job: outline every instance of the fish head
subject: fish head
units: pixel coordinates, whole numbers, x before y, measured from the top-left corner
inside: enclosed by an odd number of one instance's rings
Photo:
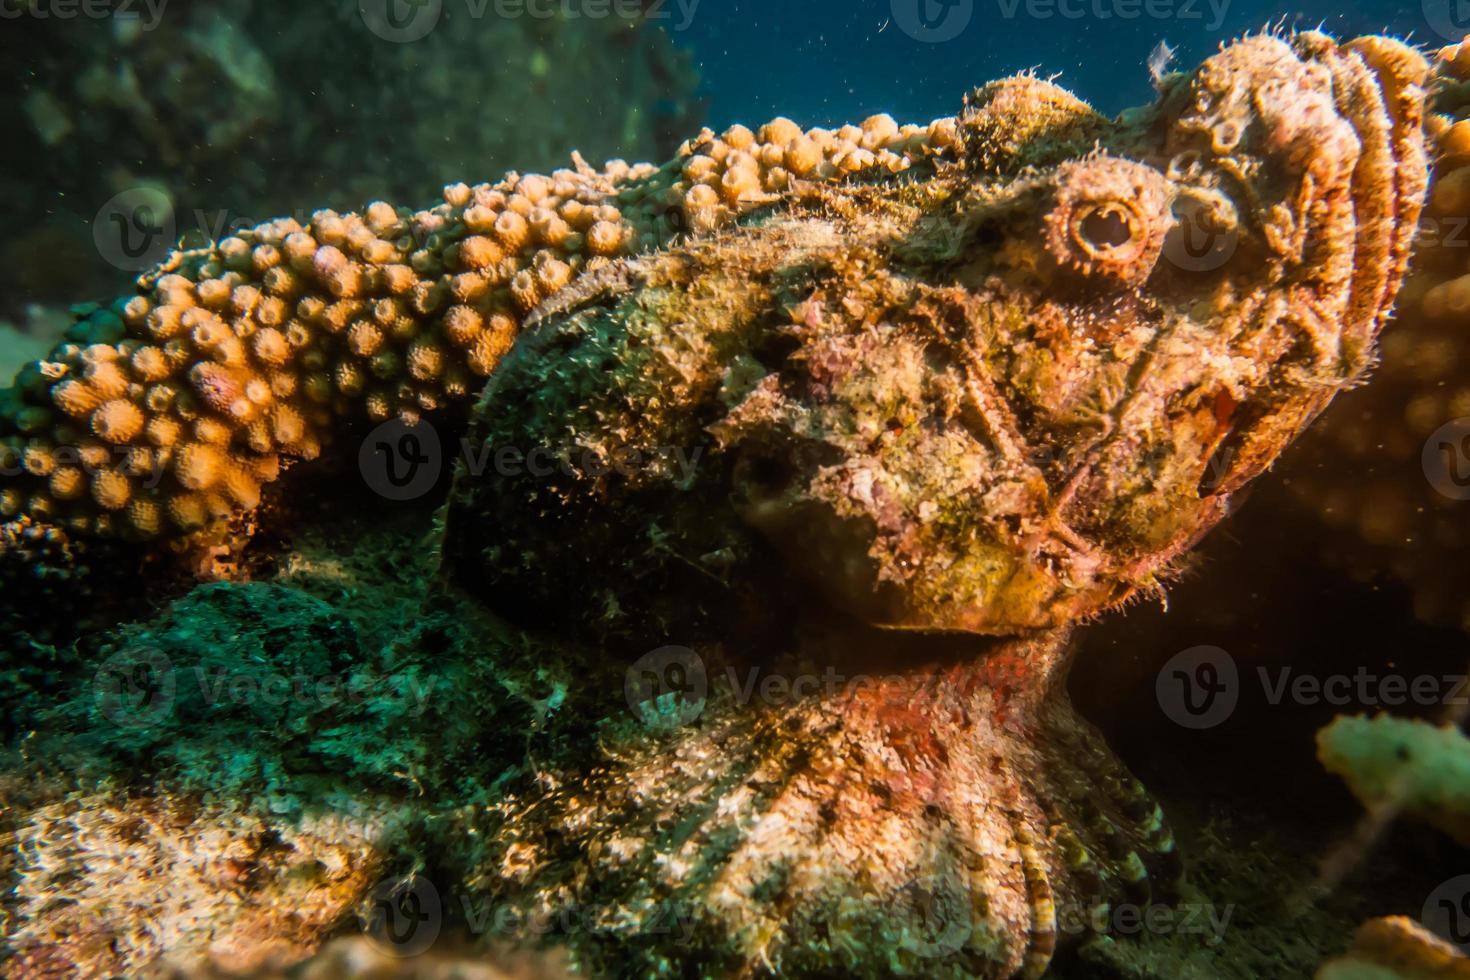
[[[1379,37],[1344,45],[1313,35],[1247,37],[1187,74],[1170,76],[1155,105],[1107,120],[1052,83],[1022,75],[974,92],[958,119],[959,161],[928,189],[929,197],[892,251],[891,274],[904,285],[866,303],[854,277],[802,305],[801,350],[754,401],[720,424],[759,457],[736,481],[741,511],[839,604],[889,627],[1000,633],[1065,625],[1161,587],[1180,557],[1227,514],[1243,488],[1266,469],[1337,393],[1361,379],[1402,277],[1428,180],[1421,128],[1425,63],[1415,50]]]

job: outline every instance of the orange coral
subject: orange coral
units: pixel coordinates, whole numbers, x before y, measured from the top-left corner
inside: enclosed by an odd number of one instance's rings
[[[793,174],[827,179],[868,169],[902,170],[927,153],[927,128],[898,126],[885,116],[834,132],[801,129],[780,119],[755,134],[739,125],[718,136],[707,129],[664,169],[615,161],[600,173],[583,164],[548,175],[512,175],[497,184],[447,186],[442,205],[415,212],[374,201],[360,215],[318,211],[307,226],[288,218],[245,229],[207,249],[179,254],[138,281],[140,294],[89,314],[47,358],[26,368],[0,403],[0,448],[26,463],[0,490],[0,518],[27,514],[86,535],[148,538],[190,535],[216,518],[254,507],[282,457],[314,458],[343,418],[411,418],[465,401],[509,348],[524,318],[583,272],[689,229],[715,227],[788,185]],[[70,449],[78,464],[58,468],[58,449]]]

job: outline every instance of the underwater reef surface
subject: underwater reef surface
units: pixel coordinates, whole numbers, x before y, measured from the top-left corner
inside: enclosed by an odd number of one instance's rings
[[[1395,41],[1303,35],[1245,38],[1191,72],[1162,78],[1158,103],[1109,120],[1057,86],[1023,75],[977,89],[956,117],[908,128],[882,116],[833,132],[786,122],[698,135],[665,167],[614,165],[446,188],[443,204],[269,222],[169,259],[127,301],[83,310],[66,342],[20,375],[0,408],[7,468],[0,495],[9,720],[2,814],[6,972],[19,976],[278,971],[324,947],[309,975],[381,971],[384,952],[431,969],[466,946],[511,971],[553,976],[563,963],[516,960],[499,947],[531,940],[595,975],[1302,976],[1343,945],[1369,904],[1350,894],[1313,895],[1317,874],[1289,842],[1245,852],[1196,789],[1177,828],[1069,700],[1066,674],[1090,619],[1165,586],[1200,539],[1339,391],[1362,380],[1405,273],[1429,174],[1424,99],[1450,69]],[[452,484],[395,507],[394,448],[423,466],[429,437],[465,450]],[[1356,956],[1399,945],[1439,956],[1414,930],[1383,923],[1365,929]],[[1414,893],[1412,861],[1380,866],[1385,896]],[[1123,929],[1123,910],[1195,927]],[[1180,236],[1197,227],[1229,246],[1201,253]]]

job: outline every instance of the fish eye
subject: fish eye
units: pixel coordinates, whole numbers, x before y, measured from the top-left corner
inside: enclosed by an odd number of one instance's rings
[[[1140,163],[1104,156],[1094,156],[1058,168],[1053,206],[1045,218],[1045,246],[1059,266],[1092,279],[1131,286],[1145,280],[1153,268],[1170,221],[1167,189],[1163,175]]]
[[[1126,207],[1116,202],[1106,202],[1084,212],[1076,223],[1074,233],[1079,245],[1094,251],[1099,251],[1121,247],[1136,237],[1133,214]]]

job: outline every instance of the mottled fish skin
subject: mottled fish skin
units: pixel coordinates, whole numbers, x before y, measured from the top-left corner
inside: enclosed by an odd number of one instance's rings
[[[606,598],[572,610],[597,632],[642,629],[650,638],[690,616],[682,591],[720,579],[741,608],[743,569],[779,550],[784,570],[865,621],[892,627],[1005,634],[1074,623],[1146,590],[1228,510],[1233,493],[1262,471],[1337,392],[1361,378],[1403,272],[1426,181],[1419,84],[1369,68],[1387,41],[1338,47],[1319,35],[1246,38],[1173,83],[1152,109],[1109,122],[1055,86],[1026,76],[976,91],[961,116],[957,158],[886,180],[809,185],[750,215],[740,227],[627,262],[586,289],[572,308],[535,322],[485,388],[473,438],[488,447],[537,448],[573,464],[461,482],[446,543],[451,564],[484,575],[486,599],[513,609],[563,610],[567,582],[593,583]],[[620,574],[587,579],[589,553]]]
[[[495,811],[496,851],[474,882],[530,912],[596,908],[598,927],[562,937],[588,965],[620,975],[676,974],[695,961],[714,975],[1037,976],[1111,904],[1146,901],[1178,866],[1159,808],[1070,707],[1064,688],[1071,627],[1161,585],[1178,558],[1229,512],[1233,500],[1340,391],[1363,376],[1403,275],[1428,178],[1421,130],[1425,60],[1399,42],[1371,37],[1341,45],[1314,33],[1243,38],[1186,75],[1167,76],[1155,106],[1108,121],[1058,87],[1024,75],[987,85],[967,99],[954,151],[894,177],[794,187],[724,231],[625,262],[532,326],[491,379],[475,413],[473,447],[539,448],[566,464],[538,473],[458,476],[447,513],[445,568],[453,580],[517,621],[598,638],[571,729]],[[697,717],[654,733],[633,722],[612,677],[638,653],[660,643],[687,644],[707,691]],[[778,698],[743,697],[738,680],[753,669],[786,678],[836,675],[850,682]],[[690,932],[681,946],[658,932],[672,908]]]

